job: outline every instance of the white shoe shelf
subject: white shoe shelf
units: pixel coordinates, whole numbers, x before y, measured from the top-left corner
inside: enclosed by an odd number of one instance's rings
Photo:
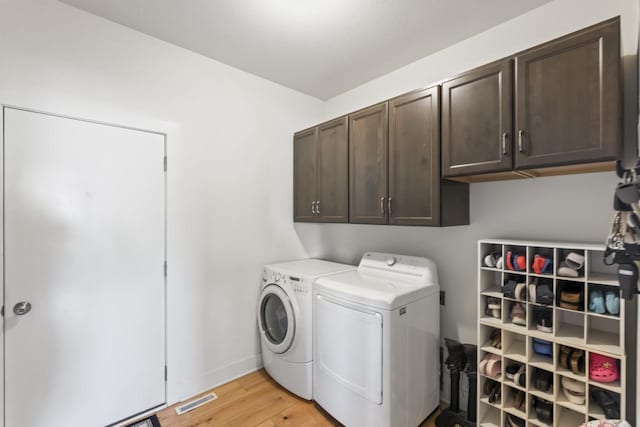
[[[494,379],[478,371],[478,410],[477,419],[480,426],[508,427],[507,416],[517,416],[526,426],[542,426],[563,427],[578,426],[587,421],[605,418],[602,409],[591,397],[591,392],[597,388],[608,391],[619,403],[621,418],[635,421],[635,361],[637,296],[633,301],[620,300],[619,314],[598,314],[589,310],[589,294],[594,289],[618,291],[617,266],[607,266],[603,260],[605,245],[487,239],[478,242],[478,365],[488,353],[501,357],[502,365],[500,376]],[[589,356],[592,352],[616,359],[621,377],[615,382],[603,383],[589,377]],[[510,251],[526,257],[526,268],[521,271],[509,270],[505,261],[502,268],[487,267],[483,261],[487,254],[496,253],[504,257]],[[558,357],[563,346],[584,351],[584,369],[579,375],[562,367]],[[585,261],[578,278],[558,275],[558,266],[571,251],[584,255]],[[535,281],[549,284],[554,294],[553,304],[541,305],[529,300],[528,285]],[[561,383],[563,376],[582,382],[585,387],[585,405],[573,403],[565,396]],[[565,286],[581,288],[583,296],[578,311],[559,307],[560,293]],[[527,284],[527,299],[520,301],[503,297],[502,286],[509,278]],[[553,403],[553,423],[547,425],[538,418],[532,403],[538,397]],[[522,388],[506,377],[506,367],[514,363],[525,365],[526,385]],[[552,373],[553,384],[547,392],[536,390],[532,376],[537,368]],[[553,271],[547,274],[534,274],[532,263],[537,253],[553,260]],[[552,332],[542,332],[537,327],[537,310],[549,310],[552,315]],[[485,382],[489,379],[498,382],[502,388],[500,400],[490,403],[488,395],[483,392]],[[533,339],[542,339],[552,343],[553,357],[541,356],[534,351]],[[512,305],[521,303],[526,312],[526,326],[514,324],[510,316]],[[500,317],[496,318],[486,311],[488,298],[498,298],[501,305]],[[525,393],[526,403],[522,411],[514,408],[514,394],[518,389]],[[501,349],[491,346],[490,337],[496,328],[501,335]]]

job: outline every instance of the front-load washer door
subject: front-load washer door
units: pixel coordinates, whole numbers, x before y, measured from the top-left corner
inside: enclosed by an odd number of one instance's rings
[[[264,289],[261,295],[260,301],[259,320],[262,335],[267,346],[272,352],[280,354],[285,352],[291,347],[295,334],[295,318],[293,306],[290,299],[285,291],[279,286],[275,284],[269,284]]]

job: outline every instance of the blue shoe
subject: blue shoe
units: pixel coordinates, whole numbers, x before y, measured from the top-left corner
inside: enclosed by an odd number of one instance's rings
[[[606,308],[609,314],[615,315],[619,314],[620,307],[620,303],[619,298],[614,291],[607,291],[605,294]]]
[[[589,311],[594,312],[599,314],[603,314],[606,312],[605,307],[605,302],[603,296],[602,291],[598,289],[593,289],[590,293]]]

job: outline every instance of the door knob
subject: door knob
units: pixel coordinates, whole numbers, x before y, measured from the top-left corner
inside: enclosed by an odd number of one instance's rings
[[[30,303],[25,301],[21,301],[23,302],[16,303],[13,308],[14,313],[17,315],[24,315],[28,313],[31,309],[31,307],[32,307]]]

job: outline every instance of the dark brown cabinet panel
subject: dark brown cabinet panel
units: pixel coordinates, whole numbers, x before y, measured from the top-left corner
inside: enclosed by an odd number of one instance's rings
[[[516,155],[515,168],[523,170],[544,167],[613,160],[619,157],[621,142],[620,46],[619,22],[617,18],[532,49],[516,56]]]
[[[440,218],[439,206],[440,158],[439,87],[434,87],[429,89],[399,97],[389,102],[389,188],[388,211],[390,224],[438,225]]]
[[[307,130],[294,134],[294,221],[303,221],[312,222],[317,220],[315,209],[317,182],[316,160],[317,156],[317,128]]]
[[[349,206],[350,222],[355,223],[386,224],[388,220],[387,214],[388,176],[388,107],[386,102],[350,114],[349,119],[349,173],[350,177],[349,200]]]
[[[348,222],[348,184],[349,180],[348,173],[348,120],[346,116],[326,123],[318,127],[318,153],[317,157],[318,179],[316,212],[321,222]]]
[[[506,59],[465,73],[442,84],[443,97],[442,110],[442,154],[443,176],[450,177],[512,170],[512,105],[513,101],[512,80],[512,60]]]

